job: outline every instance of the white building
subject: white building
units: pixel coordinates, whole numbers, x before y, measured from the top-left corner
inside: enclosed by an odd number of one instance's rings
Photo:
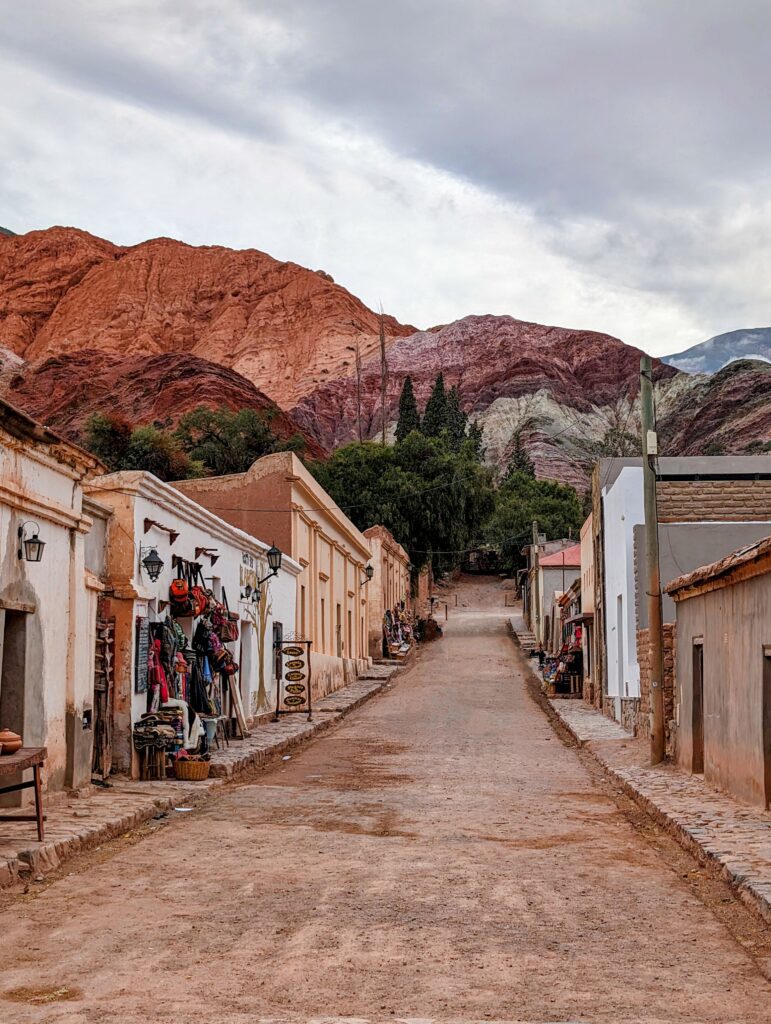
[[[97,459],[41,425],[7,403],[0,400],[0,726],[21,734],[25,747],[47,747],[48,755],[44,777],[47,789],[78,788],[90,783],[93,727],[94,688],[94,633],[101,582],[86,558],[86,541],[97,506],[86,509],[82,481],[102,468]],[[37,536],[44,545],[38,562],[28,557],[39,553],[23,543]],[[18,802],[18,793],[3,799]]]
[[[274,636],[292,630],[295,622],[296,580],[302,566],[284,554],[280,571],[263,585],[261,601],[254,601],[256,584],[269,574],[266,558],[268,545],[221,520],[175,488],[144,472],[119,472],[95,479],[86,487],[90,497],[114,511],[108,529],[108,571],[111,613],[115,620],[115,657],[114,744],[116,768],[137,775],[138,763],[132,744],[132,727],[148,709],[148,694],[142,675],[142,656],[136,657],[151,624],[161,621],[169,614],[169,587],[184,565],[193,563],[201,566],[205,585],[238,616],[239,636],[229,647],[240,668],[238,675],[242,705],[249,720],[275,706]],[[156,579],[151,579],[143,561],[153,551],[163,564]],[[197,621],[190,616],[178,620],[191,640]]]
[[[626,698],[638,699],[640,695],[640,672],[637,653],[635,594],[634,528],[644,522],[643,473],[641,464],[624,466],[602,490],[604,539],[605,629],[607,647],[606,674],[606,696],[617,704],[615,718],[621,719],[620,701]]]

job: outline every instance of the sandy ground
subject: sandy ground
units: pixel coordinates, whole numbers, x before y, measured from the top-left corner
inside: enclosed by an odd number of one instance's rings
[[[119,840],[39,891],[5,900],[0,909],[0,1022],[193,1022],[231,1024],[267,1018],[301,1020],[329,1014],[389,1021],[403,1016],[449,1020],[768,1023],[771,1018],[771,987],[758,966],[766,946],[754,918],[718,883],[694,883],[696,866],[663,837],[630,818],[583,753],[563,742],[531,696],[520,657],[504,629],[503,593],[495,581],[461,584],[444,639],[424,649],[415,665],[389,690],[285,763],[137,841]]]

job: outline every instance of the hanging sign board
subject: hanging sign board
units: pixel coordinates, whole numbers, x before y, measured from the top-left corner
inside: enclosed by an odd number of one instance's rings
[[[278,657],[282,659],[283,670],[281,674],[285,681],[284,692],[282,696],[282,678],[276,680],[276,702],[275,721],[282,714],[297,712],[307,712],[309,721],[312,717],[311,702],[311,676],[310,657],[311,641],[285,638],[275,641],[274,646]]]

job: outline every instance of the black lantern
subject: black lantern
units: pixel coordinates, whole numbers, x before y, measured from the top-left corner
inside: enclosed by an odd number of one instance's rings
[[[274,544],[268,550],[266,554],[268,565],[271,571],[264,577],[257,582],[257,588],[258,592],[262,584],[273,576],[277,575],[281,567],[283,554]],[[259,601],[259,592],[257,598]]]
[[[142,560],[142,564],[150,580],[156,582],[165,564],[155,548],[150,548],[145,556]]]
[[[18,558],[21,560],[23,556],[27,562],[40,562],[42,558],[43,550],[46,543],[39,538],[39,528],[38,524],[32,521],[27,521],[18,527],[18,536],[19,540],[18,551]],[[31,527],[32,533],[31,537],[25,537],[25,528]]]
[[[360,583],[360,588],[367,583],[371,581],[374,575],[374,569],[371,564],[367,564],[364,569],[365,579]]]

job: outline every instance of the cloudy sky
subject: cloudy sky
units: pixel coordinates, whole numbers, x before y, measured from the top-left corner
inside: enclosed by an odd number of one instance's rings
[[[771,325],[771,134],[768,130],[771,12],[769,0],[183,0],[4,0],[0,33],[0,224],[19,232],[58,223],[76,225],[125,245],[165,234],[193,243],[257,248],[327,272],[366,301],[422,328],[476,312],[508,313],[523,319],[607,331],[657,354],[675,351],[725,330]]]

